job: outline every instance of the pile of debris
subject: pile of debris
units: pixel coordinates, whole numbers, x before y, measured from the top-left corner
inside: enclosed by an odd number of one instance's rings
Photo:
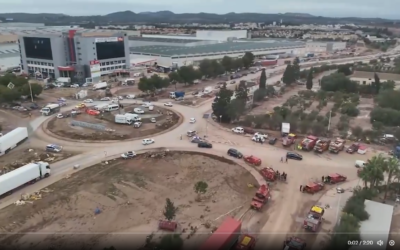
[[[7,171],[6,172],[13,170],[30,163],[40,161],[49,162],[49,163],[64,159],[72,155],[73,154],[57,154],[46,152],[37,152],[36,153],[34,149],[29,149],[24,152],[24,156],[17,160],[11,163],[7,164],[2,169]]]
[[[143,156],[146,158],[156,158],[158,159],[163,158],[167,156],[169,152],[169,150],[164,150],[166,151],[158,151],[152,152],[148,152]]]

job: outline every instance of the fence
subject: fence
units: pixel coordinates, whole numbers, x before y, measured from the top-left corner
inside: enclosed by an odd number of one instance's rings
[[[98,124],[89,123],[80,121],[72,120],[71,123],[72,126],[76,126],[92,129],[96,130],[105,131],[106,129],[106,127],[104,125]]]

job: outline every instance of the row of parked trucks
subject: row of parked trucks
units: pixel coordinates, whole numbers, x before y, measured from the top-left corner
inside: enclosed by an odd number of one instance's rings
[[[332,140],[325,138],[321,138],[311,135],[306,137],[297,145],[298,149],[306,151],[311,151],[313,150],[318,153],[322,153],[327,151],[338,154],[339,152],[344,150],[345,145],[346,141],[340,138],[335,138],[337,139]],[[296,140],[296,134],[288,134],[282,138],[282,146],[289,146],[294,144]],[[355,147],[355,143],[349,147],[351,150],[345,150],[349,153],[354,152],[353,147]]]

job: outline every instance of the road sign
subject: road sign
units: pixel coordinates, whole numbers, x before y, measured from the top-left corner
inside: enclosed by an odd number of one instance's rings
[[[13,89],[15,86],[11,81],[7,86],[9,89]]]

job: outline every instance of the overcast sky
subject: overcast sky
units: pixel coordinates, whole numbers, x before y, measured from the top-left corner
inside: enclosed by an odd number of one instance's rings
[[[35,13],[61,13],[71,15],[102,15],[114,12],[128,10],[135,12],[140,12],[169,10],[178,13],[192,13],[203,12],[223,14],[230,12],[283,13],[288,12],[307,13],[315,15],[334,17],[378,17],[396,19],[400,19],[400,0],[271,0],[253,0],[249,1],[241,0],[164,0],[112,0],[70,0],[62,1],[40,0],[1,0],[1,6],[0,11],[3,13],[22,12]]]

